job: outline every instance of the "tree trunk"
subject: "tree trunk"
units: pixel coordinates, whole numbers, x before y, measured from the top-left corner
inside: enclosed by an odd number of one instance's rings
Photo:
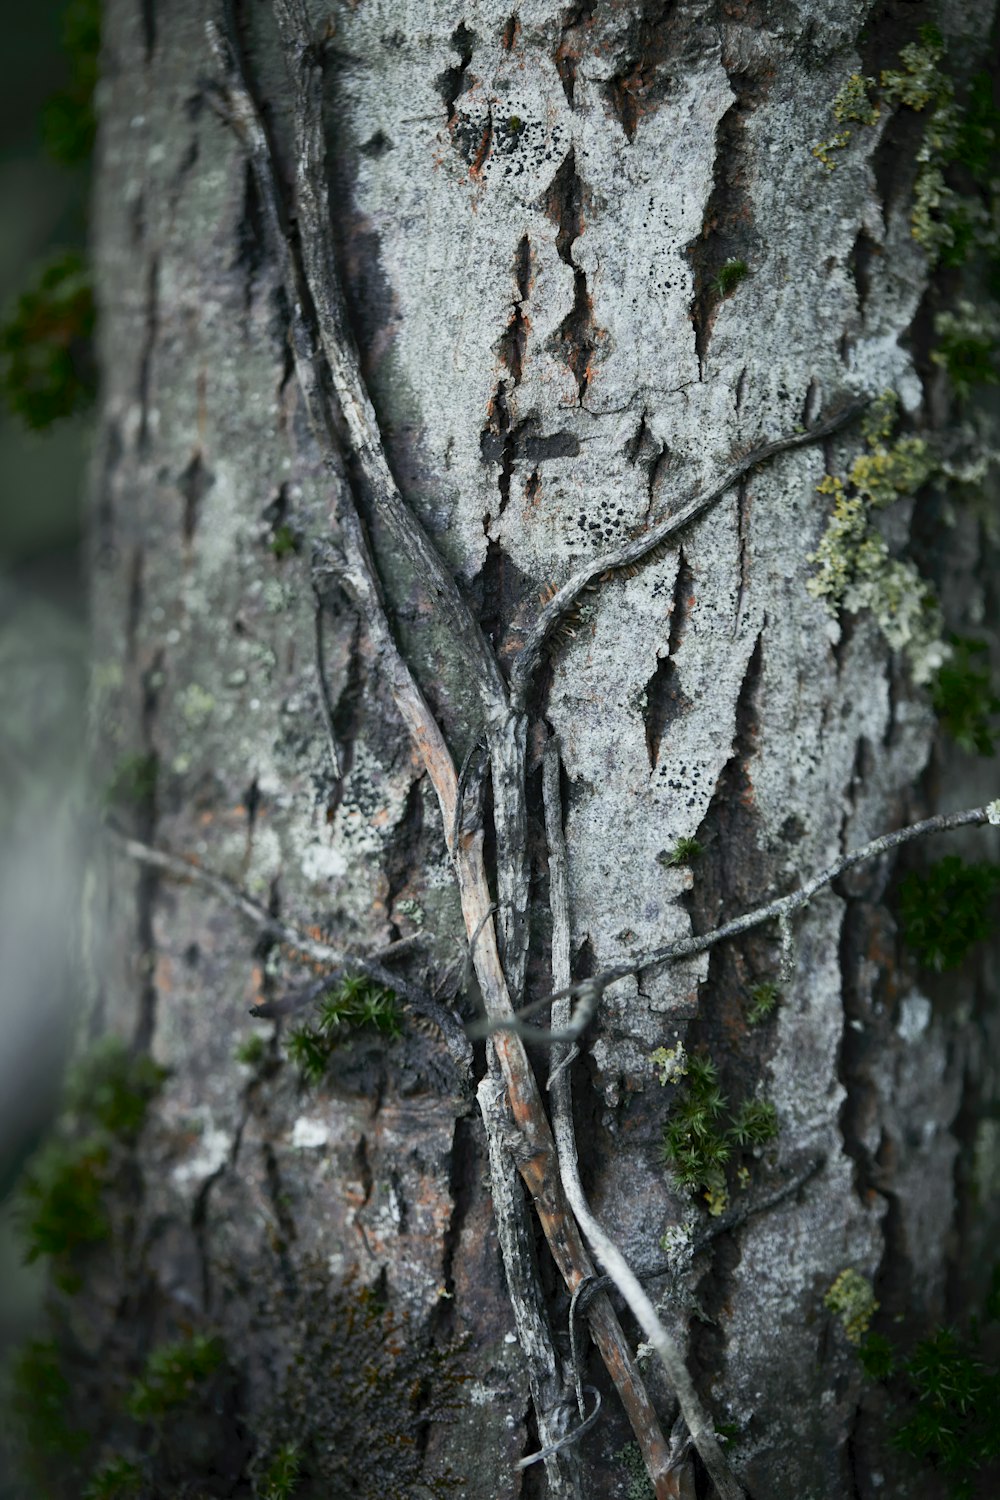
[[[517,1461],[577,1426],[568,1294],[516,1170],[549,1158],[507,1109],[504,1053],[466,1035],[496,940],[514,1007],[551,991],[550,857],[542,799],[543,748],[559,747],[574,979],[583,979],[793,891],[848,850],[935,810],[987,799],[969,760],[930,759],[935,726],[915,653],[892,653],[873,610],[832,617],[806,587],[832,502],[816,488],[866,451],[856,420],[810,442],[808,430],[892,388],[911,430],[941,422],[949,398],[926,348],[928,262],[909,225],[918,126],[886,106],[826,168],[810,149],[837,129],[831,103],[850,75],[893,66],[927,6],[867,8],[840,0],[781,5],[639,2],[316,6],[335,242],[348,315],[392,475],[459,588],[452,601],[383,505],[334,376],[303,390],[322,312],[302,293],[303,338],[223,41],[210,46],[204,5],[107,2],[95,227],[104,378],[93,505],[94,717],[102,782],[145,766],[141,796],[117,801],[88,886],[93,1033],[117,1032],[170,1071],[114,1196],[115,1238],[91,1252],[74,1337],[121,1385],[162,1342],[212,1332],[224,1340],[227,1380],[151,1462],[151,1494],[263,1494],[293,1444],[301,1496],[633,1496],[653,1492],[613,1383],[577,1316],[583,1383],[603,1396],[597,1423],[542,1464]],[[793,917],[609,984],[570,1071],[584,1182],[592,1205],[661,1309],[745,1492],[772,1500],[941,1494],[940,1482],[894,1452],[885,1411],[825,1296],[844,1270],[874,1285],[881,1327],[915,1335],[966,1307],[995,1224],[984,1205],[996,1027],[985,973],[966,966],[959,990],[928,979],[899,945],[892,896],[898,866],[885,855],[846,874]],[[296,126],[298,56],[266,4],[238,6],[238,61],[267,128],[299,274],[311,250]],[[695,1086],[658,1048],[712,1062],[731,1118],[753,1098],[773,1104],[780,1133],[736,1146],[721,1174],[688,1190],[662,1156],[664,1130]],[[302,993],[339,966],[321,946],[378,959],[399,981],[401,1035],[345,1023],[320,1079],[303,1078]],[[357,579],[355,505],[375,558],[393,635],[464,779],[452,828],[435,782]],[[506,741],[483,705],[493,680],[455,622],[466,605],[509,682],[551,590],[605,555],[610,561],[551,635]],[[975,518],[963,516],[937,547],[939,592],[973,619],[986,583]],[[495,911],[470,949],[450,848],[474,862],[481,841]],[[716,502],[640,560],[619,559],[621,548],[732,475]],[[271,914],[257,923],[204,883],[150,864],[151,847],[215,872]],[[967,64],[985,47],[993,7],[951,5],[943,26]],[[697,1455],[679,1456],[680,1427],[657,1483],[657,1494],[709,1493]],[[677,1404],[654,1359],[641,1367],[668,1448]],[[888,522],[896,546],[934,511],[903,496]],[[518,764],[527,769],[524,824],[498,745]],[[741,471],[740,458],[788,437],[800,441]],[[279,940],[274,921],[311,935],[314,952]],[[548,1048],[530,1048],[547,1108]],[[118,1450],[112,1417],[93,1461]],[[629,1344],[642,1335],[613,1293]]]

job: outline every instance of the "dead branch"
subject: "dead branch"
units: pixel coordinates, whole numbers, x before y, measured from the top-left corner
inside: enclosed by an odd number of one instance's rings
[[[743,1491],[730,1470],[719,1445],[712,1420],[702,1404],[681,1353],[660,1320],[651,1301],[623,1255],[591,1212],[581,1183],[573,1119],[570,1069],[563,1067],[551,1083],[553,1125],[563,1186],[572,1209],[595,1255],[617,1287],[664,1366],[692,1440],[722,1500],[743,1500]],[[561,809],[558,748],[553,738],[546,746],[543,764],[544,816],[549,853],[550,905],[552,916],[552,977],[559,996],[552,1007],[556,1030],[568,1019],[570,967],[570,937],[567,856]],[[680,1472],[674,1469],[672,1495],[681,1495]]]
[[[548,638],[585,592],[593,588],[595,581],[636,564],[709,510],[752,469],[777,455],[818,441],[845,426],[866,409],[868,402],[851,403],[810,429],[767,442],[738,460],[715,486],[707,492],[697,491],[685,499],[667,516],[628,543],[592,559],[574,572],[547,601],[527,634],[511,670],[511,703],[517,710],[524,708]]]

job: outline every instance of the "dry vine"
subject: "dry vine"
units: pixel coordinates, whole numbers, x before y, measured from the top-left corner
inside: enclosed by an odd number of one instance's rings
[[[512,1169],[521,1174],[556,1264],[573,1298],[572,1311],[597,1279],[585,1239],[624,1298],[665,1366],[692,1442],[723,1500],[742,1497],[681,1355],[624,1258],[590,1212],[579,1181],[566,1053],[553,1055],[551,1127],[521,1033],[556,1042],[574,1041],[610,983],[652,965],[700,954],[715,943],[771,919],[783,919],[858,860],[874,857],[921,833],[995,819],[989,808],[935,820],[885,836],[818,875],[798,891],[760,907],[715,932],[669,944],[575,984],[570,981],[567,864],[558,789],[558,753],[551,743],[544,762],[545,815],[551,870],[553,996],[521,1010],[522,1016],[552,1000],[552,1031],[524,1029],[516,1007],[523,1005],[528,942],[527,725],[536,670],[549,640],[583,593],[672,546],[683,529],[702,517],[754,467],[790,449],[817,442],[854,419],[864,403],[849,403],[808,430],[763,443],[738,460],[711,489],[681,497],[667,515],[619,549],[594,559],[555,590],[524,637],[507,679],[443,559],[403,498],[389,464],[348,327],[333,244],[321,104],[322,57],[302,0],[275,0],[274,11],[291,79],[294,203],[284,204],[272,147],[245,76],[235,27],[227,10],[220,24],[208,23],[208,38],[217,65],[216,105],[244,147],[257,186],[266,248],[279,270],[289,316],[290,346],[307,413],[330,479],[332,517],[339,546],[327,549],[373,643],[383,677],[438,798],[458,887],[470,954],[487,1016],[489,1073],[479,1084],[478,1098],[488,1138],[498,1230],[515,1319],[527,1367],[551,1494],[575,1497],[582,1493],[573,1441],[593,1417],[584,1417],[580,1375],[557,1354],[530,1250],[526,1206]],[[416,563],[449,666],[477,704],[475,720],[463,726],[467,754],[458,772],[455,757],[392,633],[367,528],[378,527]],[[587,1296],[583,1314],[631,1422],[658,1500],[689,1494],[688,1436],[667,1442],[626,1339],[604,1289]],[[349,956],[272,917],[222,878],[135,841],[122,841],[130,856],[186,879],[199,879],[256,922],[263,932],[337,968],[355,968],[406,994],[405,984],[382,967],[390,952]],[[473,793],[488,770],[493,790],[497,904],[492,899],[479,797]],[[342,769],[324,679],[320,622],[316,650],[332,764]]]

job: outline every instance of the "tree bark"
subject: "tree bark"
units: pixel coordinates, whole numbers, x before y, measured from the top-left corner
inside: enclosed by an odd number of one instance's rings
[[[865,613],[833,621],[805,587],[829,508],[816,486],[862,449],[856,424],[769,456],[655,553],[605,572],[553,636],[525,693],[521,726],[527,794],[519,851],[496,734],[434,578],[387,521],[320,360],[316,400],[328,403],[340,452],[332,469],[292,355],[294,310],[202,4],[107,1],[95,221],[104,383],[92,489],[93,722],[102,779],[127,757],[156,757],[156,796],[117,815],[119,833],[217,873],[280,921],[345,954],[372,956],[399,980],[403,1036],[353,1032],[310,1086],[286,1056],[291,997],[333,969],[208,890],[102,841],[89,882],[91,1032],[116,1031],[170,1070],[123,1190],[115,1277],[97,1251],[85,1342],[127,1366],[177,1327],[218,1329],[236,1375],[208,1493],[259,1494],[270,1455],[297,1444],[303,1495],[640,1495],[622,1452],[633,1433],[600,1357],[588,1345],[582,1382],[601,1394],[601,1415],[578,1442],[523,1470],[517,1461],[578,1425],[565,1288],[518,1176],[503,1039],[467,1041],[478,995],[454,865],[482,837],[505,987],[515,1007],[550,993],[549,859],[541,792],[544,743],[561,755],[572,974],[577,980],[723,922],[797,886],[851,848],[934,810],[984,802],[996,789],[936,751],[928,699]],[[320,47],[336,255],[353,337],[393,477],[509,681],[550,590],[715,486],[752,452],[894,388],[913,427],[941,420],[944,390],[920,351],[929,267],[909,228],[911,146],[884,119],[829,172],[812,156],[845,78],[889,65],[927,7],[873,10],[842,0],[780,5],[677,3],[394,5],[348,0],[309,11]],[[960,997],[927,981],[901,948],[890,901],[897,865],[886,855],[845,875],[792,920],[793,963],[773,925],[610,985],[571,1069],[582,1178],[592,1206],[659,1307],[746,1493],[774,1500],[937,1494],[899,1456],[825,1293],[845,1268],[872,1280],[884,1313],[918,1330],[967,1306],[996,1223],[981,1203],[996,1023],[986,969],[963,968]],[[661,1087],[653,1051],[678,1047],[711,1059],[729,1100],[771,1100],[781,1133],[742,1156],[718,1217],[671,1177],[659,1147],[676,1089]],[[392,633],[455,763],[492,757],[478,825],[471,795],[449,825],[351,572],[348,508],[356,502],[380,578]],[[269,135],[293,248],[307,260],[305,207],[296,208],[295,63],[269,5],[242,5],[234,28],[240,63]],[[946,604],[987,597],[974,519],[959,517],[937,579]],[[986,44],[993,8],[952,6],[944,26],[969,58]],[[668,1380],[649,1362],[643,1376],[667,1446],[677,1409]],[[748,991],[771,981],[783,994],[766,1025],[746,1024]],[[674,1447],[663,1471],[681,1494],[701,1469]],[[253,1066],[235,1054],[251,1034],[266,1044]],[[670,859],[687,838],[704,849],[689,865]],[[547,1048],[531,1049],[547,1102]],[[748,273],[730,290],[719,274],[735,261]],[[633,1349],[637,1327],[612,1297]]]

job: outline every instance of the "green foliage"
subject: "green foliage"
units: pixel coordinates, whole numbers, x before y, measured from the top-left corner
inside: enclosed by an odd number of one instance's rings
[[[56,1283],[69,1291],[76,1288],[80,1277],[71,1262],[75,1252],[106,1239],[111,1230],[104,1198],[122,1148],[133,1144],[145,1120],[149,1105],[162,1086],[166,1073],[145,1054],[131,1054],[120,1039],[108,1036],[70,1069],[66,1087],[66,1112],[59,1126],[28,1162],[19,1187],[16,1212],[28,1262],[51,1256]]]
[[[159,1346],[149,1355],[143,1374],[133,1387],[126,1404],[129,1413],[135,1420],[156,1422],[173,1410],[188,1404],[198,1396],[199,1389],[220,1366],[224,1357],[223,1343],[217,1337],[198,1334],[190,1338]]]
[[[21,1183],[17,1218],[26,1249],[25,1258],[30,1263],[46,1255],[63,1262],[77,1249],[106,1239],[110,1227],[103,1201],[108,1162],[108,1145],[99,1134],[76,1140],[50,1139],[36,1152],[27,1167]],[[80,1284],[77,1274],[67,1264],[55,1267],[56,1282],[68,1290]]]
[[[870,1333],[859,1346],[859,1357],[868,1378],[889,1384],[899,1399],[894,1403],[893,1445],[927,1467],[946,1476],[952,1500],[966,1500],[985,1491],[976,1488],[982,1468],[1000,1458],[1000,1368],[984,1354],[980,1324],[972,1318],[967,1338],[947,1326],[936,1328],[906,1355],[885,1336]],[[1000,1284],[1000,1266],[996,1267],[984,1310],[986,1319],[995,1320],[1000,1310],[996,1292]]]
[[[724,263],[717,274],[712,287],[720,297],[728,297],[735,289],[749,274],[749,265],[742,259],[731,258]]]
[[[355,1030],[375,1031],[390,1040],[402,1035],[401,1014],[398,1000],[392,992],[375,984],[364,975],[356,975],[343,980],[336,989],[330,990],[318,1004],[314,1023],[301,1023],[290,1030],[285,1043],[287,1055],[299,1070],[304,1082],[315,1085],[323,1076],[333,1051]]]
[[[704,846],[695,838],[681,837],[671,851],[662,851],[657,857],[659,863],[667,868],[678,867],[686,864],[690,864],[704,853]]]
[[[948,734],[962,749],[984,756],[994,755],[996,731],[991,721],[1000,711],[1000,698],[993,690],[987,657],[988,649],[984,641],[953,635],[949,638],[952,654],[939,669],[932,687],[932,701],[935,712]]]
[[[852,1344],[859,1345],[867,1332],[872,1318],[879,1307],[871,1282],[854,1269],[846,1268],[840,1272],[824,1296],[824,1306],[841,1320],[847,1338]]]
[[[267,1044],[264,1037],[258,1033],[254,1033],[238,1044],[234,1051],[234,1057],[237,1062],[243,1065],[254,1068],[258,1067],[267,1054]]]
[[[155,752],[138,752],[122,758],[117,765],[105,791],[105,800],[108,806],[130,807],[143,810],[150,808],[154,802],[158,779],[159,765],[158,757]]]
[[[912,872],[900,883],[899,908],[905,941],[923,966],[938,972],[959,966],[975,944],[988,936],[992,930],[991,907],[1000,883],[1000,866],[985,862],[970,864],[955,855],[948,855],[922,872]]]
[[[678,1179],[687,1188],[703,1196],[713,1216],[723,1213],[728,1201],[725,1169],[735,1150],[759,1146],[776,1137],[779,1128],[776,1110],[769,1101],[747,1100],[734,1112],[719,1086],[717,1069],[708,1058],[688,1056],[686,1082],[674,1101],[664,1132],[663,1155]]]
[[[287,1500],[295,1493],[302,1468],[302,1460],[297,1444],[287,1443],[280,1447],[269,1463],[259,1490],[260,1500]]]
[[[12,1436],[26,1460],[26,1474],[44,1494],[53,1469],[76,1459],[87,1447],[88,1433],[68,1421],[67,1414],[71,1386],[63,1367],[59,1347],[53,1339],[32,1339],[13,1356],[9,1372],[8,1407]]]
[[[87,160],[93,151],[96,124],[93,108],[93,95],[97,80],[100,39],[100,0],[71,0],[64,12],[62,26],[62,44],[70,63],[71,75],[68,88],[52,96],[43,108],[42,123],[43,142],[47,151],[59,162],[70,166]]]
[[[83,1493],[83,1500],[136,1500],[143,1494],[143,1472],[141,1466],[120,1455],[116,1455],[103,1463],[94,1471]]]
[[[281,523],[274,529],[270,545],[271,552],[276,559],[280,560],[297,551],[299,543],[295,531],[286,523]]]
[[[938,313],[934,321],[937,344],[931,355],[932,361],[945,369],[959,398],[967,396],[975,386],[1000,384],[1000,321],[994,313],[964,300],[958,303],[957,310]]]
[[[70,1070],[67,1088],[67,1105],[76,1116],[89,1118],[114,1136],[128,1138],[137,1136],[145,1121],[150,1104],[160,1091],[167,1076],[167,1070],[159,1065],[147,1054],[130,1052],[120,1037],[109,1035],[102,1040]]]
[[[746,1015],[747,1023],[752,1026],[759,1025],[774,1012],[781,998],[781,992],[777,984],[770,982],[763,982],[754,986],[750,991]]]
[[[87,407],[97,390],[91,349],[94,324],[94,305],[88,270],[80,253],[67,251],[44,265],[33,286],[19,296],[13,317],[0,330],[0,389],[10,409],[31,428],[40,429]]]

